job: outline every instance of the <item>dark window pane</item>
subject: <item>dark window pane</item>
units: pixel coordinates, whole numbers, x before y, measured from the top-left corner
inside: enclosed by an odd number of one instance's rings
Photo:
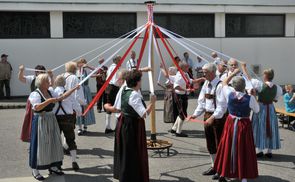
[[[50,38],[50,17],[48,12],[0,12],[0,38]]]
[[[154,19],[155,23],[160,26],[167,29],[172,31],[185,37],[214,37],[214,14],[155,14]]]
[[[136,13],[78,13],[68,12],[63,14],[63,22],[64,38],[113,38],[118,37],[136,28]]]
[[[285,34],[285,15],[272,15],[264,14],[258,15],[236,14],[227,14],[226,17],[226,36],[229,37],[275,37],[284,36]]]

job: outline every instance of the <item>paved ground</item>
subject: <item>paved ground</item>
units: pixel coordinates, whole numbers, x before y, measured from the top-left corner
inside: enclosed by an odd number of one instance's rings
[[[173,146],[168,157],[163,154],[162,157],[151,151],[149,153],[149,160],[150,178],[152,182],[176,182],[213,181],[208,177],[201,176],[201,173],[208,168],[210,163],[209,156],[206,150],[205,145],[203,126],[197,123],[188,123],[184,125],[184,130],[191,135],[189,138],[177,138],[166,132],[172,126],[169,124],[164,124],[162,119],[163,111],[163,102],[158,100],[157,109],[157,124],[158,138],[173,142]],[[112,178],[113,158],[113,146],[114,136],[103,134],[104,128],[104,113],[100,114],[96,113],[97,124],[88,128],[90,133],[86,136],[80,136],[77,138],[79,162],[81,169],[78,173],[70,170],[71,162],[69,157],[65,155],[64,167],[66,175],[61,177],[55,176],[48,177],[46,181],[63,182],[94,181],[104,182],[117,181]],[[22,118],[24,114],[24,109],[2,109],[0,113],[0,182],[26,182],[35,181],[31,176],[31,172],[28,163],[28,144],[24,143],[19,140],[22,122]],[[282,149],[274,152],[273,160],[263,159],[258,161],[259,173],[259,178],[251,181],[260,182],[270,181],[273,182],[278,182],[295,181],[295,147],[294,132],[286,129],[280,128],[280,132],[282,145]],[[196,100],[192,99],[189,102],[189,114],[195,109]],[[149,133],[149,120],[145,122]],[[47,171],[42,171],[43,175],[47,176]]]

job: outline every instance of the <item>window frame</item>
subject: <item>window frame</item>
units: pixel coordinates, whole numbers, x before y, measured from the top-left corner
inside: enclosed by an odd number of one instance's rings
[[[225,37],[228,38],[251,38],[251,37],[256,38],[258,37],[267,38],[278,37],[276,38],[282,37],[286,37],[286,14],[269,14],[256,13],[252,14],[234,13],[227,13],[225,16]],[[243,34],[229,35],[229,33],[227,31],[227,16],[238,16],[236,15],[243,16],[275,16],[279,16],[283,17],[283,34],[264,35],[259,34],[247,35],[245,33]]]

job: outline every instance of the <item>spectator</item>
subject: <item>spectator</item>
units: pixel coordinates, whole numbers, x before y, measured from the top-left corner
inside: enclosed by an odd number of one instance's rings
[[[10,99],[10,83],[12,68],[11,64],[7,61],[7,59],[8,55],[4,54],[1,55],[0,68],[0,99],[3,99],[4,97],[3,87],[5,86],[6,98],[9,99]]]
[[[286,112],[295,113],[295,92],[294,94],[292,85],[285,85],[286,94],[285,92],[284,97],[284,104],[285,106]],[[295,120],[295,117],[291,117],[290,115],[289,120],[291,121]],[[294,122],[291,129],[294,130],[295,130],[295,122]]]

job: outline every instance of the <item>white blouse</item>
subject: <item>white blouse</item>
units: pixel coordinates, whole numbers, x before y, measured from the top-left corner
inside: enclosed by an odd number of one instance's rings
[[[61,108],[60,108],[58,113],[56,114],[58,115],[73,114],[74,107],[73,109],[74,102],[77,102],[72,98],[74,97],[69,97],[65,99],[61,102],[61,104],[66,113],[65,114]],[[65,89],[66,88],[62,87],[59,86],[54,89],[55,93],[59,96],[63,95],[63,94],[65,90]],[[53,111],[55,114],[59,106],[59,103],[56,103],[55,107],[54,107]]]
[[[41,102],[41,97],[39,93],[35,91],[33,91],[29,96],[29,100],[32,106],[32,109],[35,110],[36,105],[40,104]],[[52,96],[52,98],[57,98],[58,96],[58,94],[54,91],[52,87],[50,87],[49,90]],[[38,89],[41,94],[45,100],[45,98],[44,95],[43,95],[39,89]]]

